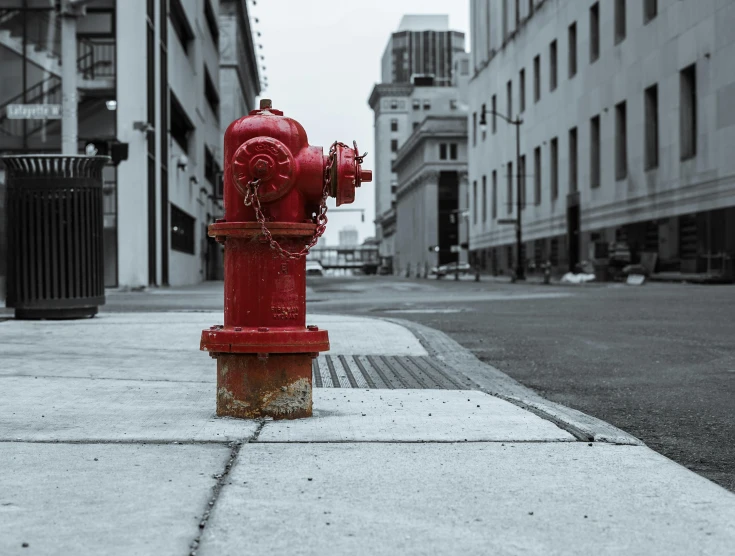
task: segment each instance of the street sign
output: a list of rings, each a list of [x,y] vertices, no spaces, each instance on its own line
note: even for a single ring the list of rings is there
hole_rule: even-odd
[[[510,224],[514,225],[517,224],[517,220],[515,219],[498,219],[497,222],[499,224]]]
[[[61,119],[61,104],[9,104],[6,109],[7,119]]]
[[[461,251],[461,246],[459,245],[451,245],[450,248],[450,252],[453,253],[460,253]]]

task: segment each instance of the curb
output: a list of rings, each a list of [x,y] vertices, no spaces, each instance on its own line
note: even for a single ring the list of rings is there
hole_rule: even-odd
[[[386,320],[407,328],[413,333],[431,356],[444,362],[472,380],[481,391],[503,399],[554,423],[571,434],[580,441],[591,442],[600,442],[623,445],[646,446],[641,440],[606,422],[571,408],[547,400],[498,369],[481,361],[471,352],[442,332],[423,325],[402,319],[386,318]]]

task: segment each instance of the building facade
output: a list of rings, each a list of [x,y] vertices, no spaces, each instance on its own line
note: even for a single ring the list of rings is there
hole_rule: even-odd
[[[735,1],[682,2],[675,0],[551,0],[505,1],[471,0],[473,78],[469,87],[469,172],[472,214],[470,244],[475,260],[488,270],[501,273],[512,267],[515,256],[515,227],[497,222],[515,217],[515,177],[519,172],[522,182],[523,261],[538,264],[548,259],[560,272],[573,268],[578,261],[589,260],[604,268],[619,250],[630,263],[646,260],[657,272],[732,272],[732,258],[735,253],[735,160],[730,154],[735,146],[735,30]],[[514,128],[492,112],[520,119],[520,161],[516,160]],[[486,131],[480,128],[484,108]]]
[[[464,33],[448,30],[448,15],[404,15],[400,22],[398,31],[392,34],[384,51],[381,64],[383,83],[411,83],[414,75],[432,75],[437,86],[450,86],[454,61],[454,57],[465,52],[465,44]]]
[[[395,207],[396,221],[394,267],[395,272],[402,275],[419,277],[428,275],[430,268],[456,261],[466,262],[468,252],[460,248],[467,240],[467,111],[461,102],[459,87],[427,87],[415,86],[410,96],[411,106],[430,102],[431,108],[426,114],[421,110],[411,111],[409,122],[412,132],[397,152],[392,168],[396,175]]]
[[[394,264],[396,249],[396,194],[398,186],[397,176],[392,166],[399,149],[413,132],[420,119],[433,113],[437,106],[431,102],[432,93],[423,98],[414,97],[414,84],[427,91],[442,87],[451,87],[453,70],[464,53],[464,33],[448,30],[448,17],[444,15],[408,15],[403,17],[398,32],[393,34],[387,44],[382,61],[382,76],[383,82],[375,85],[368,101],[374,113],[375,162],[374,179],[375,188],[376,234],[383,272],[398,273],[398,268]]]
[[[223,210],[216,190],[222,165],[222,119],[247,106],[231,100],[238,97],[252,103],[260,89],[255,52],[249,32],[246,2],[223,2],[224,13],[238,12],[239,24],[236,63],[242,66],[237,82],[220,80],[220,6],[218,0],[94,0],[86,5],[86,15],[77,18],[79,117],[78,153],[83,153],[91,142],[100,154],[114,154],[118,145],[127,146],[127,158],[115,159],[104,171],[104,208],[105,284],[109,287],[131,288],[190,284],[216,277],[221,248],[207,237],[206,227]],[[0,86],[0,106],[22,100],[26,103],[60,103],[59,18],[53,2],[37,0],[18,0],[18,6],[0,13],[0,71],[23,78]],[[0,109],[0,151],[7,153],[60,152],[60,120],[34,121],[9,120],[5,109]],[[17,50],[18,33],[27,47]],[[230,87],[243,88],[237,95]]]

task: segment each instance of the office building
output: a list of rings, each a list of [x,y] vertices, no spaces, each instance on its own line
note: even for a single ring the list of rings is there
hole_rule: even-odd
[[[438,105],[431,103],[432,93],[421,97],[412,96],[415,86],[428,90],[441,87],[451,88],[453,69],[464,50],[464,33],[448,30],[448,16],[423,15],[419,16],[404,16],[398,31],[392,35],[386,47],[382,62],[383,82],[375,85],[368,101],[374,113],[375,145],[375,158],[374,181],[375,185],[376,237],[379,247],[379,253],[384,272],[399,272],[394,263],[395,252],[397,175],[392,167],[399,149],[414,131],[414,124],[418,125],[423,117],[431,115]]]
[[[250,110],[260,89],[257,59],[250,31],[246,2],[207,0],[94,0],[86,5],[86,15],[77,18],[78,152],[83,155],[91,143],[100,154],[116,154],[119,145],[126,146],[127,158],[117,159],[104,169],[104,233],[106,286],[127,288],[190,284],[217,277],[220,246],[206,238],[206,227],[222,210],[217,186],[222,166],[222,119],[238,117]],[[20,120],[8,118],[8,104],[57,104],[61,102],[60,18],[53,1],[17,0],[14,7],[0,10],[0,73],[11,78],[0,83],[0,153],[60,153],[61,120]],[[221,33],[219,24],[228,23]]]
[[[503,273],[515,264],[515,226],[499,222],[516,218],[516,173],[522,175],[521,214],[525,260],[536,265],[548,259],[560,271],[574,268],[579,261],[590,260],[598,267],[606,266],[618,248],[633,262],[644,260],[658,272],[731,272],[735,243],[735,112],[735,72],[731,71],[735,53],[734,2],[682,2],[678,0],[544,0],[515,1],[471,0],[473,78],[469,85],[470,123],[469,173],[472,211],[484,216],[472,220],[470,245],[475,258],[485,269]],[[520,117],[520,161],[516,160],[515,129],[492,111],[510,118]],[[480,128],[484,108],[486,131]]]

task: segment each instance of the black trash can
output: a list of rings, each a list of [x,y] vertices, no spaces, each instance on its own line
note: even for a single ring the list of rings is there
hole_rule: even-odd
[[[6,306],[14,308],[16,319],[65,319],[93,317],[104,303],[102,169],[110,157],[99,156],[28,155],[14,155],[1,157],[6,169],[7,204],[7,293]]]

